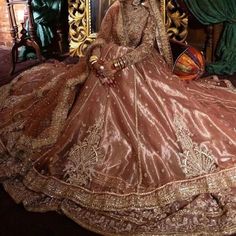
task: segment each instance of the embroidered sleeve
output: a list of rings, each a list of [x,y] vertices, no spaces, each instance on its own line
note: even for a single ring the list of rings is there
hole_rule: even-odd
[[[126,64],[126,66],[128,66],[136,63],[143,60],[143,59],[151,53],[154,48],[155,37],[156,23],[154,18],[151,14],[148,18],[147,23],[143,31],[143,34],[141,44],[132,51],[128,53],[122,57]]]

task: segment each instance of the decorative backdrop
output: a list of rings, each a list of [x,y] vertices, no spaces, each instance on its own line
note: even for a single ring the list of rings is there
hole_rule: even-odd
[[[68,0],[69,14],[69,25],[70,47],[70,54],[73,56],[83,56],[87,47],[96,37],[96,33],[93,29],[94,21],[98,21],[100,25],[101,18],[109,5],[116,0]],[[165,23],[169,37],[178,41],[184,42],[187,36],[188,17],[187,17],[186,13],[182,11],[178,4],[175,0],[160,0],[160,9],[163,15],[163,19]],[[99,11],[94,13],[94,4],[98,4],[96,8]]]

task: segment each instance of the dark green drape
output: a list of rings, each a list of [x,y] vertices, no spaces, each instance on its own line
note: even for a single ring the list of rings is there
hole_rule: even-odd
[[[54,36],[53,27],[55,27],[55,25],[59,23],[58,21],[60,16],[61,8],[61,0],[33,0],[32,3],[33,16],[35,24],[36,24],[36,33],[40,41],[42,48],[46,47],[47,46],[52,43],[52,40]]]
[[[224,28],[216,52],[217,61],[214,63],[207,66],[207,71],[212,74],[232,74],[236,72],[236,0],[184,0],[186,4],[189,9],[193,14],[201,23],[206,24],[224,23]]]
[[[62,0],[32,0],[32,7],[33,15],[35,26],[36,33],[42,52],[43,52],[47,51],[47,47],[51,44],[52,44],[55,33],[56,24],[58,24],[60,16],[62,4]],[[18,57],[22,60],[26,59],[26,57],[34,57],[35,55],[30,48],[27,48],[23,47],[20,52]],[[28,21],[26,24],[26,28],[28,29]]]

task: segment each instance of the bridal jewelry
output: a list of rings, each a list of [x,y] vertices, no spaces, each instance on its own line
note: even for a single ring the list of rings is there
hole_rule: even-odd
[[[124,58],[120,57],[121,58],[118,58],[113,61],[113,65],[115,69],[120,70],[125,68],[127,63],[126,64],[126,60]]]
[[[103,65],[102,64],[99,68],[101,69],[99,70],[104,70],[105,69]]]
[[[98,57],[94,55],[92,55],[89,60],[89,61],[91,65],[95,64],[98,60]]]

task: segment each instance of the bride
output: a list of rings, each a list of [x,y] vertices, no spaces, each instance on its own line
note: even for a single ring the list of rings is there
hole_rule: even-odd
[[[46,63],[26,71],[11,83],[0,88],[0,179],[5,189],[17,203],[22,202],[27,210],[41,212],[53,210],[63,213],[85,228],[104,235],[228,235],[236,232],[236,102],[235,90],[228,82],[228,87],[196,82],[185,83],[171,73],[172,58],[156,0],[121,0],[115,2],[108,11],[103,21],[98,37],[88,50],[86,59],[81,59],[80,63],[72,67],[59,63]]]

